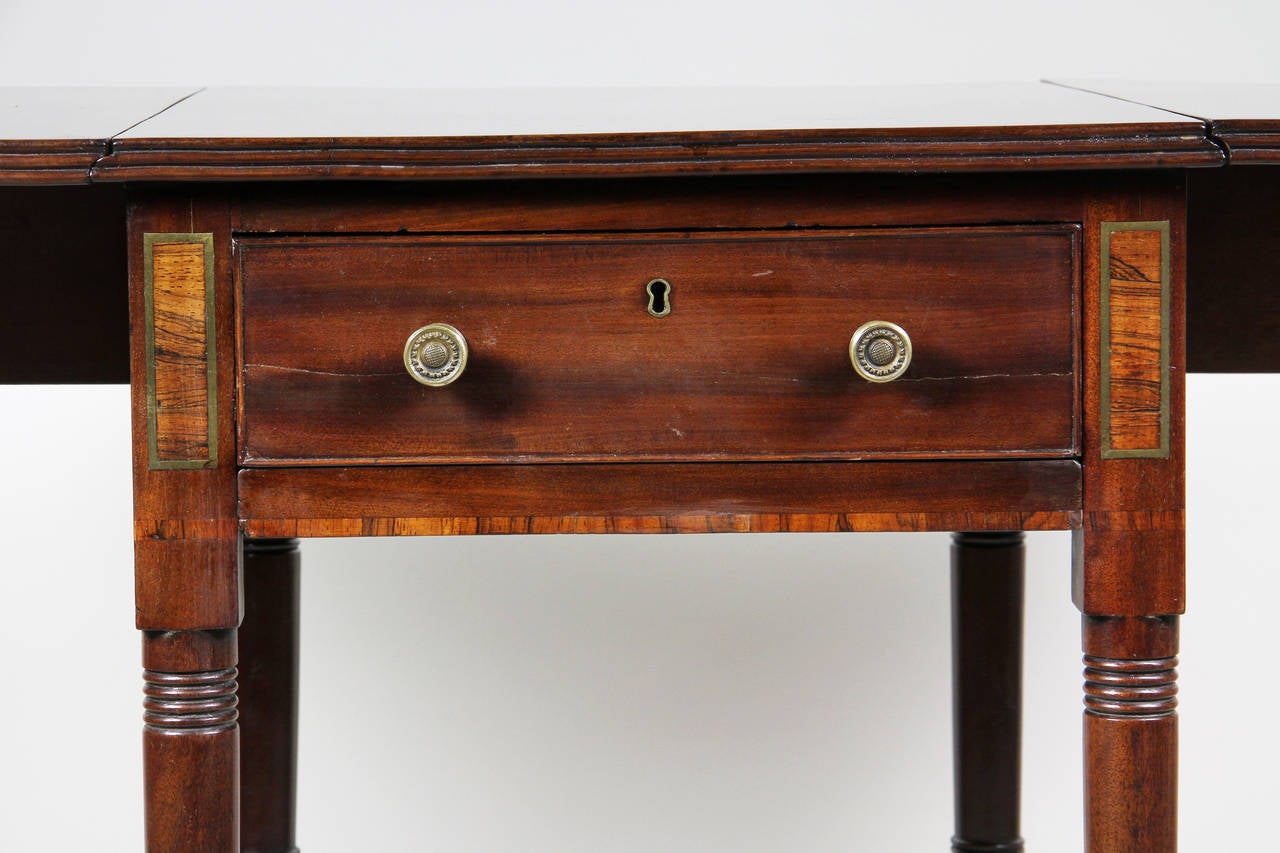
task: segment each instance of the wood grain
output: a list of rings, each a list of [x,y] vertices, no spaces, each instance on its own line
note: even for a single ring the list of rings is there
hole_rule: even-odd
[[[682,135],[665,141],[590,138],[515,145],[503,140],[478,148],[456,140],[433,140],[430,147],[415,139],[275,140],[233,139],[143,140],[120,143],[94,167],[95,181],[188,181],[395,180],[628,176],[653,177],[722,174],[957,172],[961,171],[1122,169],[1211,167],[1221,165],[1222,153],[1207,140],[1198,125],[1174,131],[1104,125],[1063,129],[998,129],[974,132],[859,133],[846,140],[809,139],[781,133]]]
[[[1177,772],[1178,754],[1177,683],[1178,617],[1084,617],[1085,685],[1086,849],[1108,853],[1174,853],[1177,849]]]
[[[234,453],[221,453],[208,463],[169,463],[175,467],[153,467],[150,445],[151,401],[148,384],[148,354],[144,335],[135,335],[131,350],[134,481],[136,620],[139,628],[164,631],[230,629],[239,625],[241,614],[237,532],[235,528]],[[148,268],[143,234],[211,234],[213,247],[230,247],[229,216],[227,201],[179,192],[139,191],[132,194],[129,213],[130,323],[134,330],[145,330],[149,316],[146,289]],[[233,448],[234,330],[231,279],[228,264],[214,265],[212,321],[206,328],[215,380],[207,386],[219,396],[210,434],[220,447]]]
[[[1134,720],[1120,720],[1085,714],[1085,735],[1086,799],[1092,806],[1087,814],[1085,826],[1086,849],[1100,853],[1177,853],[1177,718],[1173,716]]]
[[[242,460],[246,464],[582,461],[911,457],[1070,456],[1075,452],[1074,227],[584,235],[480,238],[252,238],[237,242],[243,323]],[[404,373],[402,352],[407,334],[430,322],[450,322],[468,337],[471,355],[466,374],[445,389],[422,388]],[[848,342],[855,329],[873,318],[897,322],[913,336],[915,355],[905,377],[884,386],[865,382],[849,365]],[[671,315],[657,320],[647,313],[645,284],[658,276],[671,282]]]
[[[1180,178],[1164,177],[1130,184],[1116,183],[1112,190],[1101,192],[1085,216],[1085,235],[1091,245],[1084,253],[1084,432],[1085,512],[1082,530],[1076,535],[1073,598],[1083,612],[1100,615],[1156,615],[1180,613],[1185,606],[1184,479],[1184,426],[1182,418],[1185,376],[1185,189]],[[1161,381],[1167,383],[1170,416],[1167,454],[1147,453],[1133,459],[1109,450],[1103,423],[1105,356],[1102,286],[1104,279],[1102,240],[1108,222],[1147,223],[1169,221],[1168,367]],[[1136,283],[1147,289],[1151,283]]]
[[[146,723],[143,739],[146,845],[150,853],[236,853],[240,845],[239,733],[236,703],[238,650],[236,629],[242,616],[239,546],[236,525],[234,453],[216,455],[207,467],[154,468],[150,461],[151,382],[147,380],[149,347],[144,335],[134,334],[131,348],[135,551],[135,623],[143,632]],[[212,247],[226,253],[230,244],[230,220],[227,200],[180,191],[147,190],[131,193],[128,235],[131,328],[142,331],[150,317],[147,285],[153,271],[144,234],[208,234]],[[214,264],[211,283],[181,247],[169,260],[173,306],[193,305],[194,280],[211,287],[210,311],[203,326],[212,374],[207,393],[223,396],[209,424],[221,446],[232,447],[233,307],[228,264]],[[200,243],[203,260],[203,241],[185,237],[179,243]]]
[[[573,189],[562,185],[516,208],[560,207],[562,216],[525,232],[603,217],[625,233],[361,235],[258,234],[237,236],[238,294],[225,287],[231,272],[219,268],[216,306],[220,403],[235,400],[225,381],[243,366],[244,446],[260,451],[279,440],[275,455],[245,456],[255,467],[239,471],[224,457],[212,471],[138,471],[139,621],[150,639],[234,626],[239,577],[225,553],[239,523],[252,536],[510,533],[1082,529],[1075,577],[1077,601],[1085,612],[1092,708],[1086,725],[1091,842],[1097,851],[1163,849],[1173,837],[1175,742],[1170,715],[1115,714],[1096,686],[1120,671],[1125,697],[1140,696],[1147,667],[1168,662],[1159,629],[1182,607],[1182,420],[1170,419],[1168,458],[1105,458],[1102,451],[1102,224],[1169,221],[1169,402],[1178,413],[1182,398],[1183,186],[1178,175],[1156,172],[1053,181],[1042,207],[1024,198],[1010,212],[1039,211],[1034,226],[1008,225],[995,196],[948,202],[948,188],[920,185],[895,208],[884,185],[867,201],[819,205],[816,217],[853,209],[872,233],[779,227],[778,233],[747,233],[712,224],[639,235],[628,227],[624,200],[571,212]],[[932,363],[922,347],[919,381],[898,383],[893,407],[860,407],[846,461],[805,459],[832,438],[819,430],[842,396],[807,403],[793,385],[829,390],[834,374],[818,368],[771,387],[773,372],[745,371],[769,393],[715,387],[711,347],[684,361],[655,344],[654,328],[686,346],[745,326],[772,363],[795,363],[783,342],[842,324],[831,306],[870,298],[874,306],[908,311],[912,293],[922,295],[938,314],[904,323],[938,330],[948,360]],[[534,314],[526,342],[552,341],[476,363],[482,396],[431,397],[408,417],[391,387],[406,332],[437,317],[424,317],[395,334],[385,392],[378,352],[393,338],[384,328],[423,305],[477,312],[464,324],[485,347]],[[275,213],[216,195],[165,195],[152,189],[136,212],[133,230],[211,231],[222,258],[230,256],[233,230],[251,219],[266,232],[334,215],[303,211],[292,190]],[[693,200],[693,181],[670,209],[635,214],[645,224],[720,209],[731,220],[774,220],[796,201],[761,212],[732,212],[753,203],[748,181],[740,198],[715,204]],[[196,750],[172,756],[188,777],[212,766],[216,779],[173,796],[198,796],[192,814],[235,798],[225,761]],[[509,406],[530,424],[565,389],[579,395],[572,410],[550,411],[563,431],[583,430],[591,441],[558,445],[494,417]],[[1067,380],[1044,398],[999,388],[976,395],[990,407],[977,410],[956,386],[984,377],[974,367],[1004,366],[988,379]],[[435,203],[450,214],[442,231],[495,230],[515,216],[492,197],[485,208]],[[431,232],[430,191],[414,188],[362,221],[405,222]],[[637,459],[679,458],[675,440],[663,433],[672,412],[693,422],[698,461],[603,462],[619,443]],[[657,274],[673,282],[673,315],[658,321],[643,313],[643,284]],[[636,267],[634,315],[608,312],[628,290],[605,279],[620,260]],[[1003,453],[1000,459],[865,460],[876,452],[937,455],[948,434],[957,454]],[[184,678],[234,665],[178,660],[147,669]],[[565,370],[552,394],[520,373],[528,364]],[[909,426],[912,404],[930,410],[947,435]],[[1027,425],[1062,413],[1051,443],[1037,444]],[[583,382],[572,371],[620,352],[629,356]],[[931,202],[942,216],[995,227],[910,227],[929,223]],[[718,429],[738,455],[725,462],[708,450]],[[467,435],[488,442],[482,462],[458,451]],[[232,365],[224,344],[240,325],[244,358]],[[637,389],[650,392],[648,410],[617,410]],[[271,378],[272,370],[316,383],[302,392]],[[165,777],[153,760],[165,747],[149,744],[148,785]],[[335,455],[299,459],[309,443],[329,443]],[[230,412],[219,409],[219,440],[234,441]],[[752,347],[721,348],[735,364],[750,363]],[[754,408],[741,423],[733,402],[754,394]],[[699,399],[728,416],[718,421],[689,407]],[[675,272],[649,270],[656,260],[687,258]],[[467,426],[456,433],[435,426],[442,413]],[[556,328],[572,329],[586,345],[566,346]],[[373,194],[357,186],[347,199],[354,207]],[[1037,330],[1036,344],[1016,338],[1022,325]],[[908,428],[883,428],[906,411]],[[390,453],[357,449],[385,440]],[[507,325],[483,325],[505,309]],[[800,425],[777,426],[794,409]],[[1017,457],[1026,448],[1055,459]],[[849,276],[868,275],[842,293]],[[626,432],[641,423],[644,442]]]
[[[146,234],[143,242],[151,268],[149,299],[150,373],[154,443],[151,462],[154,467],[164,467],[165,463],[216,463],[216,433],[209,428],[217,410],[211,411],[210,402],[217,389],[210,388],[212,349],[210,329],[213,281],[206,279],[206,265],[212,244],[180,235]]]
[[[144,707],[143,751],[145,836],[147,853],[237,852],[239,827],[239,736],[236,691],[236,637],[233,631],[147,631],[143,633]]]
[[[1103,335],[1104,361],[1103,458],[1168,454],[1168,340],[1167,289],[1168,223],[1105,223],[1104,232]]]
[[[253,536],[320,536],[644,532],[660,533],[695,532],[999,529],[1065,529],[1078,524],[1080,468],[1073,460],[1016,462],[762,463],[745,466],[728,463],[591,465],[449,466],[374,468],[249,469],[239,474],[240,512],[246,533]]]
[[[1083,617],[1083,647],[1087,667],[1085,688],[1086,844],[1091,853],[1173,853],[1177,846],[1177,723],[1172,702],[1176,679],[1172,662],[1177,653],[1177,615],[1185,609],[1184,440],[1185,189],[1178,177],[1127,193],[1102,193],[1091,207],[1085,219],[1084,328],[1084,515],[1074,538],[1073,597]],[[1110,320],[1119,319],[1135,370],[1119,379],[1139,382],[1128,400],[1147,427],[1124,440],[1150,445],[1156,387],[1167,396],[1169,408],[1167,452],[1143,450],[1129,456],[1113,448],[1105,420],[1110,411],[1104,381],[1111,366],[1106,333]],[[1135,317],[1116,318],[1105,298],[1105,288],[1118,280],[1103,247],[1110,222],[1134,223],[1133,245],[1123,243],[1122,299]],[[1151,223],[1168,222],[1168,269],[1157,276],[1156,245],[1162,237]],[[1153,358],[1162,311],[1168,311],[1167,364]],[[1155,283],[1167,273],[1167,299],[1154,299]]]
[[[241,234],[543,233],[549,231],[675,231],[815,227],[982,225],[1009,222],[1069,222],[1081,219],[1080,189],[1098,178],[1031,173],[979,175],[858,175],[696,176],[662,180],[610,179],[606,193],[598,181],[584,180],[403,182],[380,184],[342,183],[247,184],[236,187],[240,205],[236,230]]]
[[[65,140],[31,141],[14,141],[0,140],[0,186],[16,186],[20,187],[89,184],[91,166],[107,153],[105,142]]]

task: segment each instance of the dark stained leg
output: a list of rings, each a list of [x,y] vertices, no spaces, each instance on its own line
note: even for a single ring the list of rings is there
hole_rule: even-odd
[[[299,553],[296,539],[245,539],[244,548],[245,617],[240,630],[241,669],[240,698],[242,819],[240,836],[243,853],[295,853],[299,629]]]
[[[1024,848],[1020,833],[1020,783],[1024,546],[1022,532],[954,533],[952,552],[953,683],[955,803],[955,833],[951,848],[958,853],[1021,852]]]

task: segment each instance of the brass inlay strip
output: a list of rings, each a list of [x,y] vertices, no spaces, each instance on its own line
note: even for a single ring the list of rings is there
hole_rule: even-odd
[[[1169,221],[1101,223],[1100,305],[1101,371],[1101,454],[1103,458],[1167,458],[1170,454],[1170,245]]]
[[[148,449],[150,469],[194,469],[215,467],[218,459],[217,436],[216,338],[213,239],[212,233],[146,233],[143,240]]]

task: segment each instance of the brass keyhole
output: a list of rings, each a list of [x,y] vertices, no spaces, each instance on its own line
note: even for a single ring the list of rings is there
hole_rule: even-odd
[[[650,281],[646,286],[646,291],[649,297],[647,310],[650,315],[661,318],[667,316],[671,311],[671,303],[670,298],[671,286],[669,282],[664,279],[658,278]]]

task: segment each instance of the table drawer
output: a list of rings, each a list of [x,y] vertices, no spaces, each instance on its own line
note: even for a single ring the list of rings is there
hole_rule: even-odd
[[[241,237],[236,244],[241,312],[241,454],[244,464],[464,462],[1038,456],[1069,456],[1076,452],[1076,229],[1070,225],[1025,227],[425,237]],[[408,374],[402,357],[407,337],[417,328],[435,322],[453,325],[466,337],[470,356],[461,378],[445,387],[422,386]],[[889,321],[907,330],[914,354],[905,374],[890,383],[871,383],[853,371],[849,337],[871,319]],[[658,278],[670,283],[668,315],[652,317],[645,285]]]

